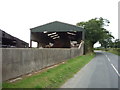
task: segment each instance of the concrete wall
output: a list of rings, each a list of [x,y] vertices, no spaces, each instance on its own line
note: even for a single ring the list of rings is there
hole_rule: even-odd
[[[51,65],[56,64],[63,61],[67,60],[74,57],[79,56],[83,54],[83,48],[79,49],[67,49],[51,48],[41,49],[35,48],[37,49],[31,48],[3,48],[2,51],[2,75],[3,75],[2,77],[3,81],[13,78],[14,78],[21,75],[29,73],[33,71],[36,71]]]

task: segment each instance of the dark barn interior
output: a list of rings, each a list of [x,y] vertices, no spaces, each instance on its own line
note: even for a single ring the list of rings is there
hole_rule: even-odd
[[[0,37],[1,39],[0,40],[1,44],[0,42],[0,47],[5,48],[28,48],[29,46],[29,44],[15,37],[14,37],[11,35],[1,30],[0,31]]]
[[[83,42],[84,38],[84,29],[80,27],[77,27],[77,26],[64,23],[56,21],[51,23],[50,23],[40,26],[36,27],[31,29],[30,43],[30,47],[32,47],[32,41],[37,42],[37,47],[40,48],[38,47],[47,48],[66,48],[79,47],[79,46],[82,40]]]

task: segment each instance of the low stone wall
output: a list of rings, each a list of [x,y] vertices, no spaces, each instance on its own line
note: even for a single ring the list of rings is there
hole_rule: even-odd
[[[18,76],[23,75],[29,73],[33,71],[36,71],[49,66],[56,64],[69,59],[74,57],[79,56],[83,54],[83,48],[79,49],[67,49],[51,48],[42,49],[34,48],[36,49],[32,48],[3,48],[2,51],[2,80],[4,81],[9,79],[14,78]]]

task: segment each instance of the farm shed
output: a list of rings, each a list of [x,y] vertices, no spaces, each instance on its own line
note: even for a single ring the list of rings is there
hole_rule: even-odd
[[[0,30],[0,47],[5,48],[28,48],[29,46],[29,44],[24,41],[17,38],[9,34],[2,30]]]
[[[32,47],[32,41],[37,42],[37,47],[40,48],[40,47],[43,48],[75,48],[73,47],[77,48],[76,47],[78,48],[79,47],[81,42],[84,41],[84,32],[85,30],[83,28],[73,25],[57,21],[55,21],[50,23],[49,23],[33,28],[30,29],[30,47]]]

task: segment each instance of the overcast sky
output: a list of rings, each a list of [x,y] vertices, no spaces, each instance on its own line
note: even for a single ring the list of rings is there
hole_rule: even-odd
[[[86,21],[96,17],[102,17],[111,21],[110,26],[106,28],[112,33],[112,35],[116,38],[118,38],[118,1],[120,0],[0,0],[0,29],[1,29],[12,35],[21,39],[29,43],[30,39],[30,28],[31,28],[45,24],[51,22],[55,21],[59,21],[76,25],[75,24],[82,21]]]

